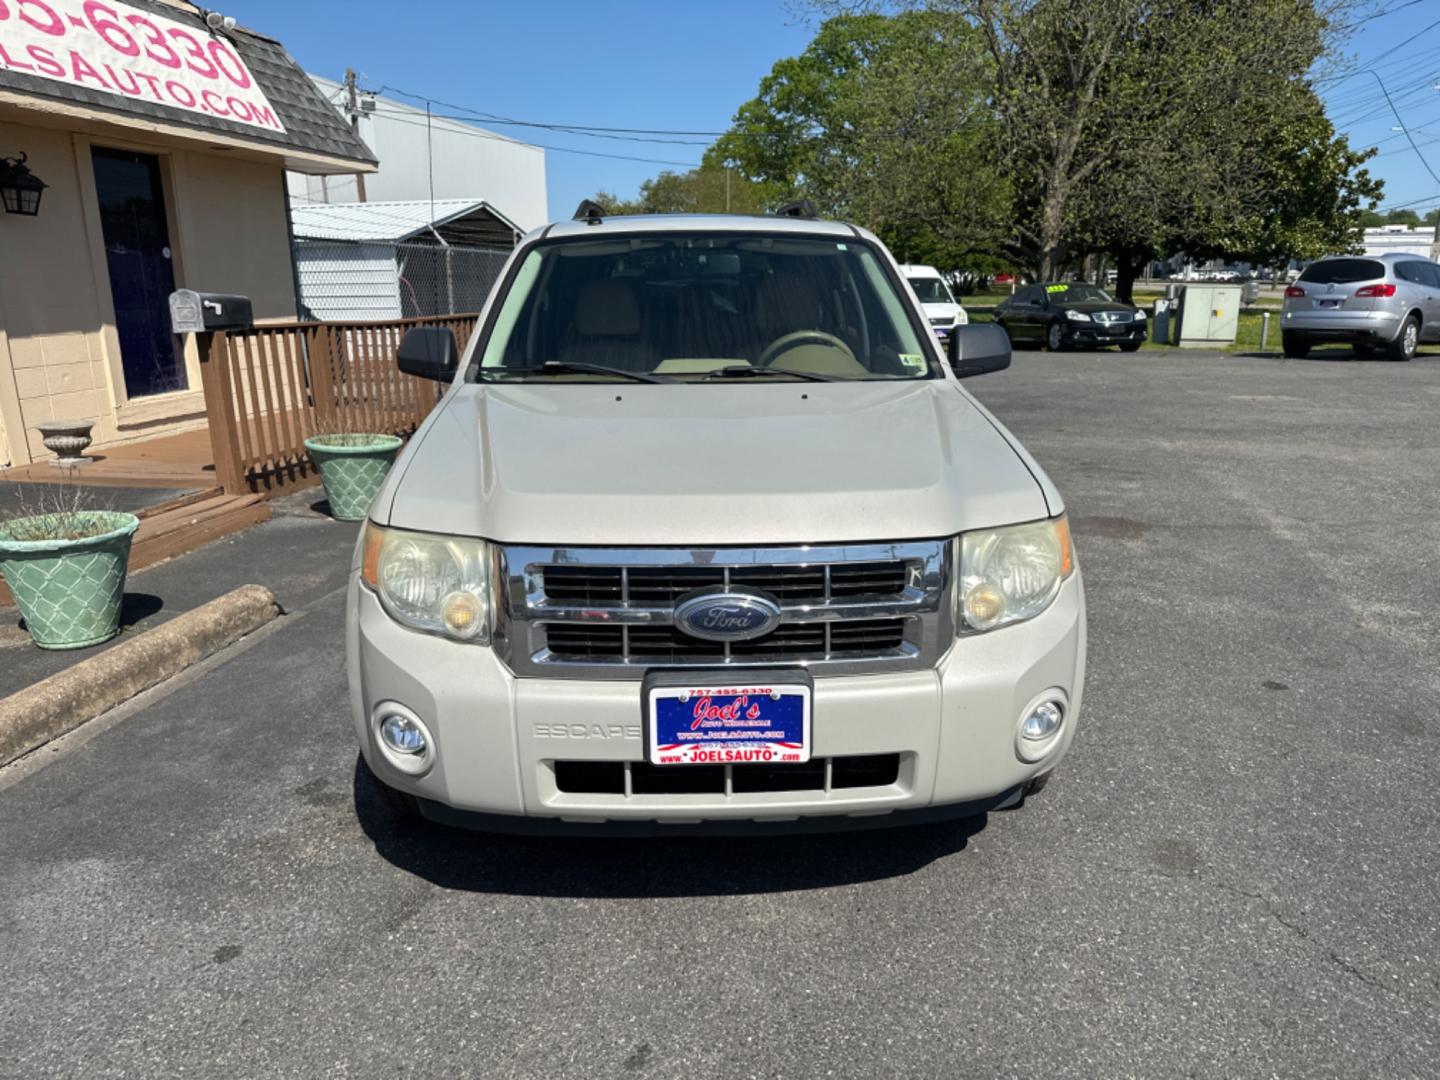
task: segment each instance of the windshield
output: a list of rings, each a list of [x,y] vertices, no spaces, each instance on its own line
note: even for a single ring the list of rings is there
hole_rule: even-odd
[[[1322,284],[1345,284],[1383,278],[1385,274],[1385,265],[1379,261],[1359,258],[1334,258],[1320,261],[1309,266],[1300,276],[1299,281]]]
[[[1060,283],[1044,286],[1052,301],[1067,303],[1094,302],[1113,302],[1111,296],[1103,289],[1096,286],[1080,283]]]
[[[953,299],[942,279],[936,277],[909,278],[911,285],[921,303],[954,303]]]
[[[856,380],[936,377],[895,283],[885,271],[881,256],[865,242],[752,234],[669,234],[541,242],[524,256],[496,315],[475,378],[590,382],[644,376],[660,381],[731,377],[767,369],[775,376]]]

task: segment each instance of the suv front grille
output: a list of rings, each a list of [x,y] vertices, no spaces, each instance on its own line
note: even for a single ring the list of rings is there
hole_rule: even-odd
[[[516,674],[554,677],[637,678],[650,666],[758,665],[772,661],[803,664],[838,673],[933,665],[949,641],[948,540],[881,544],[757,549],[609,549],[509,547],[501,549],[503,590],[495,644]],[[716,588],[756,590],[772,597],[781,608],[781,623],[767,635],[747,641],[713,642],[690,636],[674,625],[675,606],[695,591]]]
[[[628,632],[628,652],[631,663],[666,664],[698,659],[723,662],[727,656],[724,644],[694,638],[671,626],[632,627]],[[554,622],[544,624],[551,656],[563,660],[624,660],[626,653],[626,632],[622,626]],[[825,626],[820,622],[785,624],[763,637],[730,644],[729,656],[736,657],[814,658],[826,654]],[[836,623],[831,627],[830,655],[873,655],[897,649],[904,643],[905,619],[878,619]]]
[[[550,602],[589,604],[620,601],[628,586],[629,603],[674,605],[682,596],[696,589],[725,586],[750,588],[765,591],[783,602],[823,602],[826,598],[826,567],[818,566],[737,567],[730,570],[727,581],[724,567],[634,567],[627,571],[619,567],[566,566],[547,566],[543,580],[546,597]],[[832,565],[830,572],[830,598],[900,596],[906,587],[907,567],[903,561]]]

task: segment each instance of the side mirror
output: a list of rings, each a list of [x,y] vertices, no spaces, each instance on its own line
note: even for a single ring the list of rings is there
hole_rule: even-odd
[[[410,328],[402,339],[397,351],[397,363],[401,372],[425,379],[447,382],[453,378],[458,368],[459,354],[452,330],[441,327],[426,326]]]
[[[1011,365],[1011,342],[1004,327],[992,324],[973,324],[955,328],[950,335],[947,345],[948,360],[955,375],[960,379],[1006,369]]]

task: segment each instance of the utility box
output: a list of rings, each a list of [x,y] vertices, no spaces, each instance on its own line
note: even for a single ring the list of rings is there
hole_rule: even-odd
[[[1177,344],[1182,347],[1210,348],[1234,344],[1237,333],[1242,291],[1240,285],[1188,285],[1182,290],[1179,302]]]
[[[1173,339],[1172,330],[1172,311],[1175,301],[1161,297],[1154,302],[1153,314],[1150,320],[1151,341],[1157,344],[1170,345]]]

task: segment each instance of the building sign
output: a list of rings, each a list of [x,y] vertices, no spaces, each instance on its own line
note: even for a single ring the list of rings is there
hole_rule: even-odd
[[[285,132],[282,122],[231,44],[223,38],[178,21],[102,0],[0,0],[0,67],[80,87],[250,125],[276,134]]]

